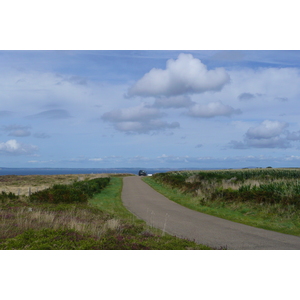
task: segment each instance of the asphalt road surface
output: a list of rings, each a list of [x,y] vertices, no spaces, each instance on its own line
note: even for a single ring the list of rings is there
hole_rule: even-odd
[[[151,226],[161,229],[170,234],[178,237],[193,240],[197,243],[207,245],[216,249],[226,248],[232,250],[300,250],[300,237],[275,232],[245,225],[223,219],[198,212],[192,210],[184,207],[168,199],[150,187],[137,176],[130,176],[123,179],[122,201],[127,209],[139,218],[144,220]]]

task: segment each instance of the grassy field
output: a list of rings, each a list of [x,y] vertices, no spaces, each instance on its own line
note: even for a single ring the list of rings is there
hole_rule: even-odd
[[[108,177],[108,174],[71,174],[67,175],[26,175],[22,176],[18,175],[12,175],[0,176],[0,194],[2,191],[7,193],[12,192],[13,194],[23,196],[21,195],[27,196],[32,193],[46,189],[50,187],[55,184],[69,184],[75,181],[81,181],[104,177]],[[122,174],[117,176],[122,176]]]
[[[284,233],[300,236],[300,169],[244,169],[240,170],[200,171],[187,171],[160,173],[143,179],[156,190],[170,199],[182,205],[197,211],[205,213],[248,225]]]
[[[0,176],[2,191],[0,202],[0,249],[57,250],[128,250],[153,249],[160,250],[167,249],[171,250],[176,249],[180,250],[191,249],[212,249],[202,245],[198,245],[193,242],[176,238],[150,227],[127,211],[122,204],[121,198],[122,182],[122,176],[111,176],[109,185],[100,192],[91,197],[86,201],[81,196],[82,202],[64,203],[54,203],[52,197],[55,193],[50,188],[58,184],[67,184],[71,186],[75,181],[86,182],[105,175],[77,175],[41,176],[37,175],[29,176]],[[11,186],[17,190],[22,187],[28,187],[28,185],[38,187],[39,192],[43,197],[37,198],[34,192],[30,197],[12,193]],[[51,201],[42,201],[37,199],[45,199],[45,194]],[[7,190],[2,190],[4,185]]]

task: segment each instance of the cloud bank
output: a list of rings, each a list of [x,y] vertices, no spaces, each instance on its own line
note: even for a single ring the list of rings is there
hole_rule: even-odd
[[[223,104],[220,100],[215,102],[211,102],[207,104],[196,104],[189,108],[189,109],[187,113],[189,116],[201,118],[210,118],[218,116],[226,116],[228,117],[234,114],[241,114],[241,110],[232,108],[231,106]]]

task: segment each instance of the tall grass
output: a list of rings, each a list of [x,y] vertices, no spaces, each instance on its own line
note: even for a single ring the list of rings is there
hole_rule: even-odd
[[[299,185],[300,170],[276,169],[257,169],[253,170],[231,170],[209,171],[192,171],[172,172],[156,174],[151,178],[145,178],[145,181],[171,199],[192,209],[242,223],[254,226],[272,230],[296,235],[300,235],[300,183]]]

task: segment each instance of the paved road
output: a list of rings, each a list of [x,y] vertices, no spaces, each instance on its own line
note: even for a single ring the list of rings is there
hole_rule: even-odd
[[[172,235],[193,240],[197,243],[207,245],[216,248],[227,247],[227,249],[246,250],[257,250],[261,249],[270,250],[287,250],[289,249],[300,250],[300,237],[275,232],[257,228],[233,222],[205,214],[188,209],[168,199],[150,187],[137,176],[130,176],[123,179],[122,199],[125,207],[139,218],[144,220],[150,225],[154,227],[159,228]]]

